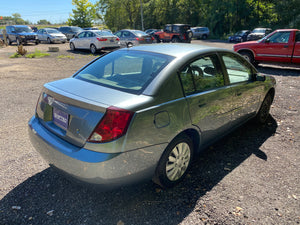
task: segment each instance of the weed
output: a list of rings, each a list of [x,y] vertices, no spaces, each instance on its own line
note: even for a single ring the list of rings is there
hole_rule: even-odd
[[[50,55],[49,53],[42,53],[41,51],[37,50],[34,51],[36,52],[26,55],[26,58],[39,58],[47,56],[51,56]]]
[[[56,57],[59,59],[66,59],[64,58],[74,59],[75,57],[74,56],[66,55],[61,55]]]

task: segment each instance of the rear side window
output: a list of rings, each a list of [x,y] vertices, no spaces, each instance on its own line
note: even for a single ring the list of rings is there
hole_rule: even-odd
[[[129,51],[116,51],[106,55],[100,58],[96,61],[86,67],[77,74],[76,73],[75,78],[83,80],[97,84],[128,92],[137,94],[141,92],[151,81],[173,58],[169,56],[160,54],[156,54],[147,52],[135,51]]]
[[[181,80],[184,91],[186,95],[197,93],[214,89],[224,86],[224,79],[223,75],[220,71],[217,56],[215,55],[211,55],[209,56],[204,56],[194,61],[187,65],[181,70],[180,75]]]

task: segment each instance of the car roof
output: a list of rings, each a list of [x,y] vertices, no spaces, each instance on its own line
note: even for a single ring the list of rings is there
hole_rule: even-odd
[[[274,31],[280,32],[287,31],[299,31],[299,29],[278,29]]]
[[[195,44],[181,43],[170,43],[166,44],[159,44],[143,45],[135,46],[131,48],[125,48],[120,50],[133,50],[144,51],[162,54],[169,55],[175,57],[182,57],[189,54],[193,53],[197,54],[204,53],[219,51],[227,51],[232,52],[232,51],[221,48],[217,48],[208,46]]]

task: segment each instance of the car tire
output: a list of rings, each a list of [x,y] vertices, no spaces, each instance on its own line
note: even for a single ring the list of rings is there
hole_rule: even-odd
[[[176,137],[167,147],[161,157],[158,164],[153,181],[159,185],[163,188],[168,188],[172,187],[176,185],[183,180],[187,173],[192,161],[193,155],[193,143],[190,137],[184,134],[183,134]]]
[[[22,44],[22,43],[19,38],[16,38],[16,42],[18,46]]]
[[[47,43],[50,44],[53,42],[49,39],[51,38],[47,38]]]
[[[6,42],[7,40],[7,45],[11,45],[11,42],[9,38],[7,36]]]
[[[35,44],[37,45],[41,42],[38,40],[34,42],[36,43]]]
[[[273,99],[270,93],[268,93],[265,98],[261,105],[261,106],[257,115],[256,116],[256,121],[261,124],[265,124],[268,119],[271,106]]]
[[[90,50],[92,54],[95,54],[97,51],[97,49],[95,45],[93,44],[90,45]]]
[[[239,53],[248,61],[254,65],[255,63],[253,54],[249,52],[243,51]]]
[[[206,40],[208,36],[205,34],[202,36],[203,41],[204,40]]]
[[[177,37],[173,37],[171,41],[172,43],[176,43],[179,42],[179,38]]]
[[[133,44],[131,42],[127,42],[129,43],[126,43],[127,48],[129,48],[133,47]]]
[[[75,51],[76,50],[75,46],[73,42],[70,42],[70,47],[71,51]]]

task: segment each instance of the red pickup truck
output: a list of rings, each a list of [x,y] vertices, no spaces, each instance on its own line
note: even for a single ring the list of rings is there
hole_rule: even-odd
[[[251,41],[237,44],[233,46],[234,51],[239,53],[245,57],[249,61],[253,64],[257,64],[262,61],[269,62],[274,62],[289,63],[300,64],[300,30],[296,29],[280,29],[275,31],[263,38],[257,41]]]

